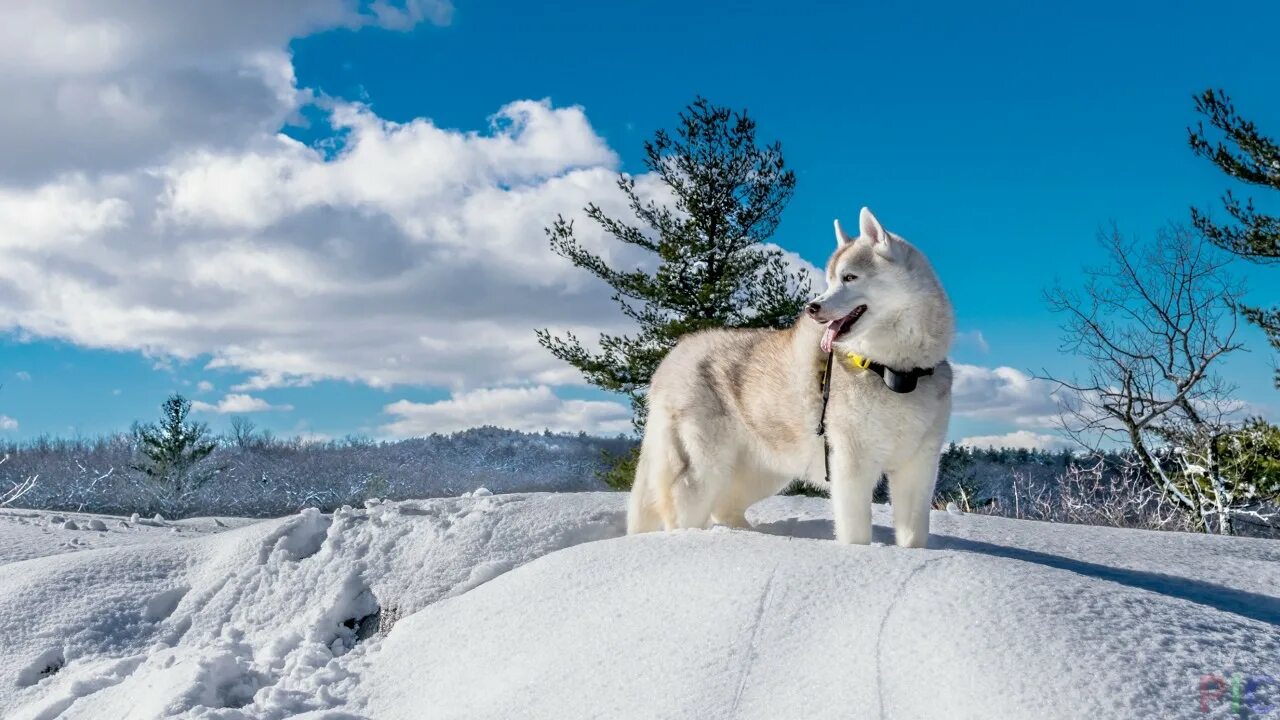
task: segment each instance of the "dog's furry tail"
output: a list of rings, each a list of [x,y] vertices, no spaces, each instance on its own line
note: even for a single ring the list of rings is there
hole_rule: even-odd
[[[650,413],[650,421],[643,438],[635,476],[629,498],[627,521],[627,534],[634,534],[674,527],[674,509],[672,499],[672,487],[680,471],[673,462],[671,443],[678,440],[673,436],[674,429],[654,413]]]

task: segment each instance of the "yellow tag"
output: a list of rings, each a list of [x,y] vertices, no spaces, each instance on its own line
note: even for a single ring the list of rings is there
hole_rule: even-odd
[[[846,358],[851,366],[861,369],[867,369],[871,363],[870,359],[853,352],[848,352]]]

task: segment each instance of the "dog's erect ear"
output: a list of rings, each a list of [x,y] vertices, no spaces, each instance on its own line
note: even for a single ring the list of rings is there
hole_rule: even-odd
[[[893,259],[893,239],[867,207],[862,207],[860,214],[860,235],[869,239],[876,253],[887,259]]]
[[[837,244],[837,248],[842,247],[853,242],[853,238],[850,238],[842,229],[839,221],[837,218],[834,222],[834,227]]]

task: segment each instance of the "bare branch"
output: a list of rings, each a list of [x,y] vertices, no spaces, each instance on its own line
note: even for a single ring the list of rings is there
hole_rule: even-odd
[[[1186,458],[1171,451],[1174,438],[1200,449],[1223,432],[1236,405],[1230,396],[1234,388],[1216,374],[1221,359],[1242,348],[1235,338],[1237,326],[1235,307],[1243,292],[1242,284],[1227,271],[1227,262],[1199,232],[1172,225],[1144,244],[1125,237],[1114,226],[1098,235],[1109,261],[1105,266],[1085,269],[1087,279],[1080,293],[1056,287],[1046,293],[1050,308],[1064,316],[1062,348],[1088,360],[1087,379],[1057,377],[1046,372],[1039,377],[1055,382],[1062,402],[1059,421],[1067,436],[1093,452],[1108,444],[1128,445],[1150,484],[1205,528],[1233,502],[1230,483],[1217,476],[1203,484],[1189,481]],[[1219,530],[1225,532],[1225,521],[1218,522]]]

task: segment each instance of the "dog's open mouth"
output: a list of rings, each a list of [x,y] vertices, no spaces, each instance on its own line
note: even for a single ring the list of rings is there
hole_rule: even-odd
[[[821,342],[822,351],[828,353],[832,351],[832,345],[840,336],[848,331],[866,311],[868,306],[864,304],[856,307],[846,316],[828,323],[824,332]]]

